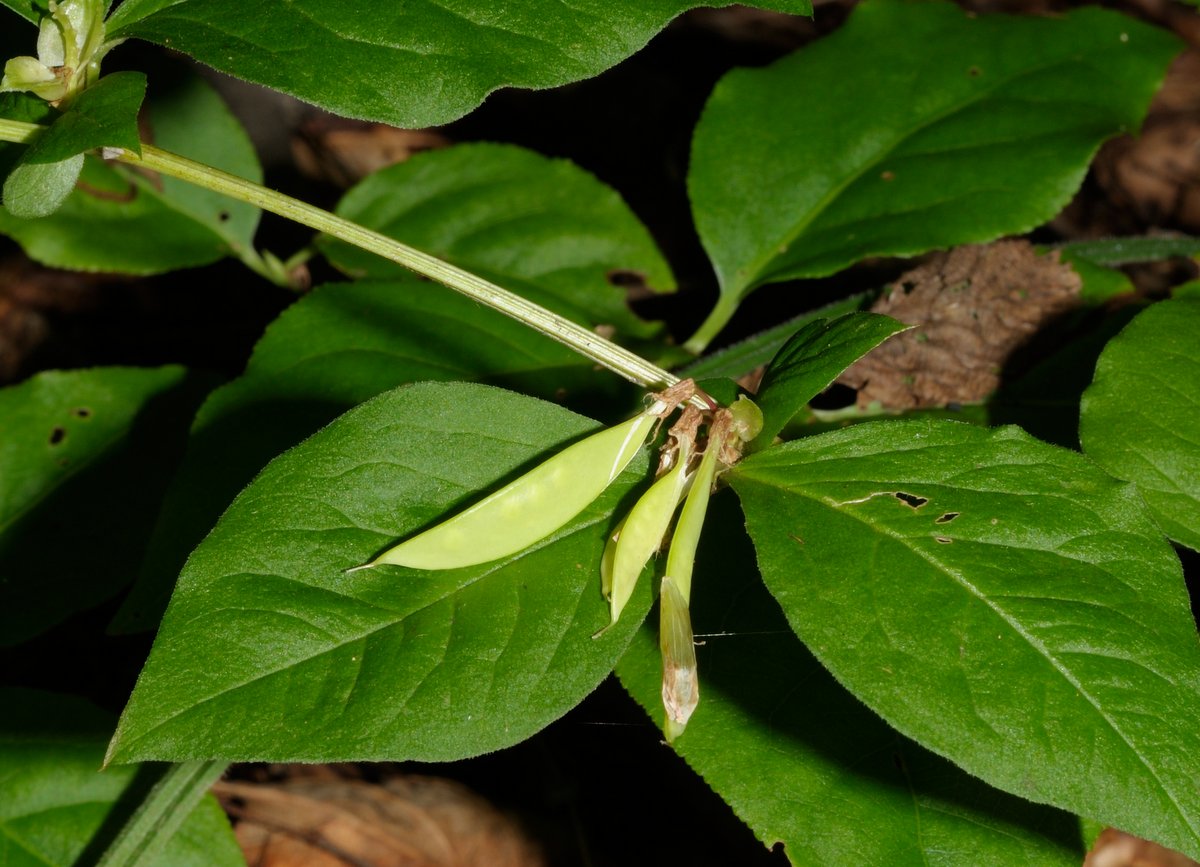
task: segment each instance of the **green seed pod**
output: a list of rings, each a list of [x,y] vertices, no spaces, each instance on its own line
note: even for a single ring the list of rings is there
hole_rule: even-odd
[[[704,454],[693,480],[670,543],[665,572],[669,575],[686,605],[690,600],[690,588],[696,552],[714,481],[720,449],[710,443]]]
[[[601,570],[602,594],[606,600],[611,600],[613,568],[618,540],[625,523],[624,518],[608,539],[601,560]]]
[[[680,448],[675,465],[657,480],[636,503],[625,519],[617,539],[612,560],[610,588],[611,622],[616,623],[621,612],[631,596],[638,577],[648,561],[661,547],[672,517],[685,491],[688,478],[687,467],[690,450],[686,445]]]
[[[662,698],[666,715],[664,734],[669,742],[681,735],[700,700],[694,639],[687,602],[669,575],[662,579],[659,602],[660,608],[660,645],[663,663]]]
[[[648,412],[593,435],[563,450],[516,480],[453,517],[392,548],[361,568],[389,564],[432,570],[468,567],[509,556],[535,543],[559,529],[595,500],[632,460],[642,446],[657,418]]]

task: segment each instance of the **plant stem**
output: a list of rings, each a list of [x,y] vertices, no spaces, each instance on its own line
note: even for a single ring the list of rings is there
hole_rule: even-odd
[[[693,335],[684,344],[684,348],[697,355],[701,354],[708,345],[721,331],[728,323],[736,309],[738,300],[736,296],[723,293],[719,298],[716,305],[705,320]]]
[[[194,761],[169,765],[163,775],[153,787],[97,862],[96,867],[145,867],[161,863],[161,850],[190,814],[195,806],[228,766],[227,761]]]
[[[189,182],[253,205],[376,254],[440,283],[529,326],[629,380],[646,388],[660,389],[675,384],[679,378],[625,349],[601,337],[592,331],[471,273],[329,212],[226,172],[143,143],[141,157],[124,150],[116,159]],[[42,130],[38,125],[0,119],[0,141],[27,143]]]

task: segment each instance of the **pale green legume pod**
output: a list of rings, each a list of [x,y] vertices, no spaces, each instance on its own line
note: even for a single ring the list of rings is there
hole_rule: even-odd
[[[669,546],[665,574],[670,576],[685,604],[689,604],[691,583],[696,553],[715,477],[720,450],[710,443],[703,456],[692,482]]]
[[[620,528],[612,558],[610,590],[611,622],[615,624],[633,592],[637,579],[648,561],[661,547],[673,516],[685,492],[689,476],[687,466],[691,451],[687,444],[680,447],[675,465],[657,480],[643,495],[632,508]]]
[[[554,533],[595,500],[626,467],[642,447],[657,418],[652,407],[643,414],[573,444],[514,481],[455,516],[387,550],[365,566],[389,564],[432,570],[473,566],[512,555]]]

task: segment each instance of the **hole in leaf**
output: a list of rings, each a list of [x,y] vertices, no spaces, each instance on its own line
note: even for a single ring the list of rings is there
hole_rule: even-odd
[[[941,524],[945,524],[951,522],[961,514],[957,512],[947,512],[936,519],[934,523]]]
[[[914,509],[917,509],[926,504],[928,499],[920,496],[898,491],[893,494],[897,499]]]
[[[935,537],[935,541],[941,544],[951,544],[953,540],[947,537],[941,536]]]
[[[646,288],[645,275],[637,271],[625,269],[613,269],[607,272],[606,277],[609,283],[614,286],[622,288]]]
[[[81,419],[89,418],[92,414],[92,410],[87,407],[79,407],[72,411],[75,416]]]
[[[49,439],[49,444],[52,446],[57,446],[66,438],[66,431],[62,426],[57,426],[52,429]]]
[[[224,223],[228,221],[231,217],[230,212],[223,210],[218,213],[218,222]]]

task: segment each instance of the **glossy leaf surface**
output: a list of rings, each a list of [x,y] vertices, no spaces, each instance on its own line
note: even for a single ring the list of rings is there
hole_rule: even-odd
[[[764,69],[733,70],[715,88],[695,133],[688,184],[698,231],[717,271],[722,298],[700,336],[709,340],[743,296],[760,284],[832,273],[870,255],[905,255],[1027,231],[1055,215],[1078,188],[1092,155],[1106,137],[1136,129],[1179,44],[1170,34],[1106,10],[1083,8],[1053,19],[994,15],[969,16],[952,4],[872,0],[857,7],[843,28]]]
[[[138,767],[115,767],[100,771],[106,740],[114,724],[111,716],[79,698],[27,690],[0,688],[0,704],[6,709],[0,720],[0,847],[6,867],[66,867],[92,862],[115,828],[104,823],[126,813],[134,804],[118,800],[142,789]],[[209,795],[194,810],[155,862],[163,867],[241,867],[245,862],[222,809]]]
[[[899,730],[999,788],[1100,820],[1191,854],[1200,853],[1200,734],[1193,723],[1200,711],[1200,649],[1178,561],[1131,486],[1117,482],[1081,455],[1037,442],[1014,427],[991,431],[949,421],[875,422],[784,444],[743,461],[730,476],[743,504],[765,583],[781,605],[793,629],[840,681]]]
[[[543,543],[504,560],[464,569],[429,572],[390,566],[344,573],[415,530],[440,520],[595,427],[593,423],[550,404],[480,385],[425,383],[390,391],[357,408],[270,464],[238,498],[187,562],[143,672],[109,749],[113,760],[206,758],[304,760],[395,759],[447,760],[494,750],[521,741],[578,703],[610,671],[649,607],[649,592],[636,593],[627,619],[597,640],[590,637],[609,620],[596,569],[615,507],[646,474],[647,462],[640,458],[596,502]]]
[[[32,258],[52,267],[145,274],[207,264],[250,247],[260,214],[256,208],[179,180],[140,172],[87,157],[78,186],[55,214],[38,220],[18,220],[0,209],[0,232],[14,238]],[[166,73],[155,78],[145,113],[151,140],[158,146],[255,181],[262,181],[261,169],[247,135],[209,85],[195,77],[178,78]]]
[[[754,401],[763,412],[763,427],[756,442],[759,446],[769,444],[799,410],[833,382],[835,378],[854,362],[892,335],[910,327],[887,316],[864,312],[848,314],[832,320],[818,319],[797,332],[778,352],[767,367]]]
[[[1080,435],[1085,452],[1113,475],[1134,482],[1164,530],[1171,538],[1200,551],[1200,296],[1158,303],[1139,314],[1104,350],[1097,365],[1094,381],[1083,396]]]
[[[171,471],[182,450],[184,436],[207,383],[190,379],[182,367],[151,369],[113,368],[45,373],[0,391],[0,644],[15,644],[109,597],[129,581],[140,560]]]
[[[674,290],[673,276],[646,229],[616,192],[567,160],[551,159],[513,145],[483,144],[464,145],[428,152],[370,175],[345,195],[336,211],[341,216],[500,282],[504,286],[575,320],[615,326],[618,336],[647,337],[661,330],[660,326],[638,319],[625,303],[625,287],[634,282],[660,292]],[[338,267],[354,276],[393,277],[405,271],[401,266],[334,239],[322,238],[322,248]]]
[[[734,497],[716,495],[700,547],[692,603],[702,697],[686,731],[672,746],[768,847],[782,841],[791,863],[811,867],[839,864],[977,867],[981,865],[1079,865],[1075,817],[998,792],[898,734],[835,682],[794,635],[753,568],[754,551],[746,537]],[[622,681],[658,725],[662,718],[660,659],[655,631],[645,625],[617,667]]]
[[[233,0],[127,0],[110,19],[110,37],[140,37],[182,51],[222,71],[289,93],[342,115],[376,120],[407,128],[443,124],[470,111],[492,91],[504,86],[546,88],[593,76],[638,50],[677,14],[701,4],[690,0],[595,0],[570,4],[540,0],[481,5],[459,0],[391,6],[357,7],[334,0],[308,0],[260,7]],[[758,0],[753,6],[806,15],[812,13],[810,0]]]

